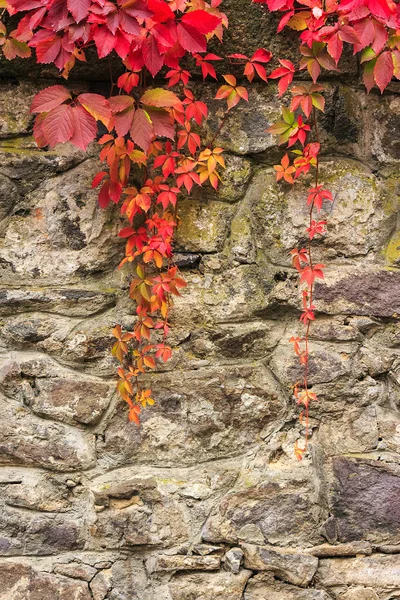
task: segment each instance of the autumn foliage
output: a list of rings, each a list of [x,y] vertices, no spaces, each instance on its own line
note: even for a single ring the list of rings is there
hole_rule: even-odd
[[[154,403],[151,390],[142,387],[140,375],[172,357],[168,337],[173,300],[186,285],[173,259],[173,238],[178,223],[177,202],[182,195],[191,193],[193,186],[210,185],[217,190],[225,163],[222,149],[215,142],[219,131],[210,143],[204,144],[200,128],[208,115],[208,106],[195,97],[190,81],[195,76],[217,79],[215,66],[223,57],[208,51],[208,42],[214,38],[222,42],[228,19],[221,9],[219,0],[6,0],[0,31],[0,44],[6,59],[27,58],[33,51],[38,63],[54,64],[66,80],[76,61],[86,61],[88,52],[95,50],[99,59],[112,55],[120,57],[125,70],[113,84],[109,97],[93,93],[73,94],[65,85],[52,85],[36,95],[30,110],[35,116],[34,135],[39,147],[51,147],[68,141],[84,151],[96,139],[100,147],[99,157],[104,166],[93,179],[101,208],[117,203],[127,223],[118,234],[125,242],[125,254],[119,267],[131,268],[130,296],[136,304],[137,317],[132,331],[123,331],[118,324],[113,331],[116,340],[112,352],[119,362],[117,390],[129,409],[129,419],[138,423],[142,408]],[[304,327],[304,336],[291,338],[295,352],[304,368],[304,378],[294,385],[294,394],[306,417],[306,444],[295,449],[300,459],[307,445],[309,403],[317,399],[308,387],[309,330],[315,318],[314,282],[324,277],[324,265],[313,263],[311,243],[315,237],[325,235],[327,222],[318,216],[322,208],[333,201],[332,194],[319,179],[319,163],[321,150],[318,132],[318,112],[325,109],[324,89],[319,81],[327,71],[338,71],[345,43],[360,55],[367,90],[377,85],[382,93],[393,77],[400,78],[400,6],[391,0],[254,0],[264,5],[266,10],[281,13],[278,32],[287,27],[299,33],[299,52],[297,65],[283,57],[274,59],[273,68],[266,71],[273,57],[267,49],[259,48],[251,56],[235,53],[228,58],[243,66],[243,79],[276,82],[279,96],[286,96],[281,119],[268,128],[288,150],[275,168],[277,180],[294,186],[300,177],[313,173],[314,181],[305,199],[309,212],[306,234],[309,241],[306,247],[292,250],[292,264],[300,276],[302,309],[300,320]],[[215,98],[226,103],[226,114],[248,98],[247,87],[232,74],[225,74]],[[295,79],[305,70],[312,81]],[[15,27],[8,28],[9,16]]]

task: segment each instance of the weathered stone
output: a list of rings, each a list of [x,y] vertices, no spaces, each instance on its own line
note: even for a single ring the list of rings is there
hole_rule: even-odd
[[[88,565],[77,563],[71,563],[67,564],[58,564],[54,569],[54,573],[66,576],[71,578],[84,580],[85,581],[90,581],[96,575],[97,571],[96,569]]]
[[[78,423],[91,424],[98,420],[108,406],[113,388],[102,381],[90,376],[84,377],[74,372],[62,368],[54,361],[40,355],[15,354],[13,358],[0,364],[0,382],[8,396],[25,404],[37,415],[44,416],[72,424]]]
[[[40,466],[53,470],[68,471],[92,467],[95,463],[94,446],[93,436],[84,434],[69,426],[58,423],[47,422],[31,414],[29,410],[3,397],[0,401],[0,413],[3,424],[0,434],[0,464],[8,464],[13,463]]]
[[[272,373],[261,364],[257,366],[243,364],[239,367],[227,366],[203,368],[186,372],[180,381],[179,388],[175,387],[176,377],[175,372],[158,374],[152,379],[158,390],[158,403],[149,411],[144,411],[141,428],[134,428],[127,422],[125,406],[120,405],[120,409],[105,430],[104,443],[98,443],[99,459],[109,464],[111,460],[115,466],[129,463],[134,456],[136,463],[150,463],[154,465],[190,465],[199,460],[232,456],[248,450],[266,424],[280,418],[285,408]]]
[[[76,166],[86,160],[90,152],[86,153],[70,144],[59,144],[56,148],[44,151],[38,148],[32,136],[24,135],[0,140],[0,158],[2,165],[2,174],[14,183],[22,194],[34,189],[44,180]],[[23,208],[20,202],[18,210],[23,214],[29,214],[35,208],[27,206]]]
[[[196,544],[193,548],[194,552],[202,556],[206,556],[215,552],[220,552],[222,547],[218,546],[214,546],[207,544]]]
[[[29,566],[21,563],[8,561],[4,561],[0,563],[0,580],[1,584],[0,595],[1,600],[43,600],[47,599],[58,600],[91,600],[91,596],[88,588],[87,583],[81,582],[60,576],[37,572]]]
[[[252,464],[244,465],[235,487],[227,493],[205,523],[202,532],[203,539],[212,543],[227,542],[232,544],[253,543],[259,545],[275,544],[280,546],[284,545],[300,546],[302,542],[309,543],[313,540],[317,543],[323,541],[317,531],[318,527],[319,511],[317,507],[315,493],[310,476],[312,472],[304,465],[297,465],[291,457],[289,465],[284,458],[279,464],[281,468],[260,459],[256,466]],[[289,452],[293,453],[293,441]],[[290,519],[286,516],[290,514]]]
[[[30,555],[34,556],[53,555],[58,553],[83,549],[85,545],[86,529],[82,513],[83,506],[70,513],[53,513],[37,512],[28,510],[22,511],[11,506],[5,506],[2,511],[2,519],[0,525],[0,554],[7,556]]]
[[[241,564],[243,560],[243,556],[244,556],[242,548],[232,548],[224,555],[224,562],[226,566],[231,572],[236,574],[239,573]]]
[[[109,570],[104,570],[97,574],[91,581],[89,585],[93,598],[93,600],[104,600],[109,592],[112,588],[113,583],[112,574],[112,569],[107,569]]]
[[[352,269],[342,270],[333,277],[329,275],[326,284],[317,283],[315,292],[321,310],[328,312],[347,314],[356,313],[363,315],[381,317],[396,317],[400,312],[399,292],[400,288],[400,274],[392,271],[381,271],[364,269],[361,273]]]
[[[364,588],[357,587],[359,588],[354,588],[349,590],[342,595],[340,595],[340,600],[379,600],[377,593],[373,589],[369,588]]]
[[[172,478],[170,470],[145,467],[118,469],[107,475],[94,479],[91,486],[95,504],[104,509],[97,513],[97,518],[91,529],[94,545],[100,548],[110,547],[160,546],[166,548],[184,544],[198,537],[200,528],[215,501],[236,480],[238,467],[234,462],[224,461],[219,464],[207,466],[201,468],[175,469]],[[219,561],[220,557],[212,557],[211,564],[215,558]],[[208,548],[207,552],[219,549]]]
[[[400,555],[395,555],[391,556],[385,555],[375,554],[369,557],[350,559],[321,559],[319,563],[318,574],[318,579],[321,584],[326,587],[359,585],[368,587],[389,589],[395,587],[400,587]]]
[[[374,547],[374,549],[378,552],[386,554],[400,554],[400,545],[394,545],[386,544],[384,545],[379,545]]]
[[[244,596],[244,600],[331,600],[326,591],[313,589],[306,590],[290,585],[277,582],[262,575],[257,575],[250,579],[246,587]]]
[[[146,563],[147,570],[150,574],[158,572],[181,571],[194,571],[198,570],[205,571],[211,571],[218,570],[222,559],[218,556],[205,556],[163,555],[149,557]]]
[[[305,549],[304,552],[319,558],[330,557],[337,557],[363,555],[372,555],[372,548],[370,542],[358,541],[346,543],[334,545],[324,544],[310,548]]]
[[[343,452],[349,452],[359,453],[372,451],[377,448],[379,442],[380,432],[378,427],[377,412],[375,406],[371,405],[364,407],[352,407],[346,409],[340,419],[324,418],[321,423],[315,439],[315,443],[318,447],[322,447],[325,455],[337,455]],[[363,397],[367,396],[364,392]]]
[[[355,540],[368,540],[374,542],[380,542],[389,541],[393,543],[400,541],[400,512],[396,499],[400,491],[400,477],[399,468],[395,465],[385,464],[380,461],[343,457],[333,458],[334,486],[330,503],[338,541],[349,542]]]
[[[60,476],[45,473],[31,469],[20,467],[3,468],[0,471],[0,497],[3,497],[6,505],[33,510],[57,513],[62,513],[71,508],[72,504],[67,486]]]
[[[98,163],[93,160],[88,160],[82,164],[62,175],[46,181],[30,193],[28,205],[36,207],[27,214],[14,214],[9,220],[0,249],[0,258],[4,264],[3,279],[5,283],[14,283],[16,277],[29,281],[38,280],[55,285],[65,285],[66,281],[77,281],[80,275],[101,270],[105,272],[118,265],[118,255],[121,245],[116,235],[117,229],[116,219],[110,224],[111,212],[97,210],[97,192],[89,192],[91,179],[98,169]]]
[[[244,566],[249,569],[254,570],[269,571],[273,573],[275,577],[302,587],[306,587],[311,581],[316,571],[318,564],[318,558],[309,556],[280,548],[263,546],[259,546],[248,544],[241,544],[244,554]]]
[[[39,88],[32,82],[17,82],[14,84],[2,84],[0,87],[0,138],[28,133],[33,123],[33,117],[27,110]]]
[[[217,600],[241,600],[246,583],[252,572],[243,570],[238,575],[223,572],[217,573],[197,574],[176,576],[168,586],[171,600]]]
[[[19,289],[21,290],[7,289],[0,289],[0,315],[13,315],[24,312],[37,311],[53,312],[60,315],[67,315],[77,317],[85,317],[96,313],[107,308],[115,305],[116,301],[116,297],[115,293],[105,293],[94,290],[74,288],[68,288],[59,290],[50,288],[34,289]]]
[[[221,250],[228,230],[231,216],[233,213],[233,209],[229,204],[215,201],[196,201],[192,199],[188,199],[179,203],[178,213],[181,223],[177,230],[176,237],[176,247],[178,251],[191,252],[191,253],[202,252],[217,252]]]

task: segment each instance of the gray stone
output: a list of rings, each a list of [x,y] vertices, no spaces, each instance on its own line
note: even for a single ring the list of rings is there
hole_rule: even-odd
[[[318,579],[323,586],[328,587],[350,585],[389,589],[395,587],[400,587],[400,555],[394,555],[392,556],[386,555],[375,554],[369,557],[350,559],[321,559],[319,563],[318,574]]]
[[[324,544],[310,548],[305,549],[304,552],[319,558],[330,557],[357,556],[358,555],[372,555],[372,548],[370,542],[358,541],[352,542],[334,545]]]
[[[380,461],[343,457],[337,457],[333,459],[334,485],[331,501],[331,510],[337,534],[338,541],[347,542],[355,540],[367,540],[373,542],[388,542],[394,543],[400,541],[400,514],[398,505],[396,501],[400,488],[399,470],[397,465],[384,464]]]
[[[274,576],[287,582],[298,586],[305,587],[309,585],[316,571],[318,564],[318,559],[313,556],[308,556],[304,554],[275,547],[259,546],[248,544],[241,544],[244,554],[244,566],[249,569],[272,572]]]
[[[9,600],[43,600],[47,599],[58,600],[92,600],[86,583],[59,576],[38,572],[23,563],[2,561],[0,565],[0,576],[1,586],[0,597]]]
[[[243,560],[243,556],[244,556],[242,548],[232,548],[224,555],[224,562],[226,566],[231,572],[236,574],[239,573],[241,564]]]
[[[33,280],[54,285],[65,285],[66,281],[73,282],[78,281],[80,275],[102,270],[106,272],[117,266],[122,245],[117,236],[117,224],[115,219],[110,223],[112,208],[104,212],[98,208],[96,190],[90,191],[90,183],[99,166],[97,162],[90,159],[66,173],[46,181],[30,193],[28,206],[34,206],[34,210],[21,214],[14,212],[6,228],[0,249],[0,258],[5,267],[3,271],[3,282],[13,284],[16,277],[24,279],[26,283]]]
[[[314,589],[307,590],[297,587],[274,581],[272,577],[268,578],[264,575],[256,575],[250,579],[246,588],[244,596],[244,600],[331,600],[326,591]]]
[[[100,549],[105,547],[114,548],[119,547],[133,549],[138,546],[173,548],[168,557],[162,557],[167,561],[178,552],[174,549],[179,545],[185,547],[192,540],[197,540],[201,526],[215,501],[235,480],[238,468],[234,461],[222,461],[218,464],[198,468],[174,469],[173,476],[170,469],[160,469],[153,467],[142,467],[117,469],[106,475],[95,478],[91,484],[91,491],[94,497],[94,502],[100,509],[91,528],[92,544]],[[215,564],[221,557],[204,555],[205,563]],[[191,557],[194,563],[198,557],[201,564],[203,556]],[[207,549],[207,553],[219,550],[213,547]]]
[[[177,388],[174,383],[176,377],[173,371],[154,375],[151,385],[158,388],[158,402],[149,410],[143,411],[142,426],[136,429],[127,421],[125,403],[121,403],[104,432],[104,441],[98,444],[99,460],[108,463],[113,462],[114,466],[129,464],[134,457],[136,463],[162,466],[169,465],[193,465],[198,461],[235,456],[248,450],[265,425],[279,419],[285,408],[272,373],[262,365],[243,364],[239,366],[204,367],[186,371]]]
[[[256,468],[253,464],[243,467],[242,475],[234,488],[226,494],[203,526],[202,535],[203,539],[212,543],[226,542],[230,544],[254,543],[258,545],[299,546],[302,542],[309,543],[314,539],[316,544],[323,540],[318,533],[319,510],[315,502],[313,486],[309,471],[305,465],[300,468],[295,462],[287,464],[284,459],[280,464],[282,470],[260,459]],[[293,440],[287,449],[293,454]],[[285,473],[283,481],[279,478]],[[290,520],[286,517],[290,514]]]
[[[353,312],[363,315],[381,317],[396,317],[400,312],[399,294],[400,284],[400,274],[395,272],[374,270],[369,271],[365,269],[361,273],[350,270],[337,273],[335,279],[325,284],[317,283],[316,292],[321,310],[345,314],[349,314]]]
[[[113,586],[112,572],[111,568],[107,570],[104,570],[99,573],[91,580],[89,585],[93,599],[94,600],[104,600]]]
[[[192,199],[187,199],[179,203],[178,211],[178,215],[181,221],[176,234],[176,249],[181,252],[187,252],[191,253],[202,252],[216,252],[221,250],[228,230],[231,217],[233,213],[233,209],[229,204],[215,201],[196,201]]]
[[[42,355],[25,353],[21,355],[15,354],[13,358],[0,363],[0,381],[7,396],[30,407],[33,413],[71,424],[92,424],[97,421],[107,408],[114,387],[92,376],[83,376],[61,367],[55,362]]]
[[[148,559],[146,565],[149,574],[160,572],[179,571],[212,571],[220,569],[221,557],[212,555],[206,556],[164,555],[159,555],[157,556],[153,556]]]
[[[0,289],[0,315],[14,315],[17,313],[35,311],[53,312],[59,315],[67,315],[77,317],[86,317],[96,313],[106,308],[114,306],[116,302],[116,297],[115,293],[109,292],[103,293],[96,290],[73,288],[62,289],[41,288],[30,289],[24,288],[19,290],[9,289]]]
[[[371,588],[357,587],[359,588],[354,588],[349,590],[342,595],[340,595],[340,600],[379,600],[379,597],[375,591]]]
[[[58,564],[54,569],[54,573],[63,575],[70,578],[79,579],[86,581],[90,581],[96,575],[97,571],[96,569],[88,565],[77,563],[71,563],[67,564]]]
[[[3,397],[0,401],[0,413],[3,424],[0,435],[0,464],[20,464],[44,467],[51,470],[70,471],[93,467],[95,463],[94,444],[93,435],[87,435],[67,425],[43,420],[32,414],[28,409]]]
[[[184,575],[174,577],[168,585],[171,600],[216,600],[241,600],[246,583],[252,572],[243,570],[238,575],[225,572],[215,573]]]

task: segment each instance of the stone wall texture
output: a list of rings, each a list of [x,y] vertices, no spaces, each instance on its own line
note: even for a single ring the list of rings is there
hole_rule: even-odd
[[[176,257],[190,285],[176,304],[172,331],[173,359],[148,379],[158,402],[144,413],[142,428],[128,423],[125,407],[115,396],[115,364],[110,355],[111,329],[117,322],[132,328],[135,307],[127,298],[128,272],[116,272],[122,248],[115,234],[121,224],[117,209],[99,210],[90,183],[97,166],[95,145],[85,154],[67,145],[45,152],[35,148],[28,108],[34,93],[51,83],[55,73],[43,69],[35,80],[22,61],[2,66],[0,99],[0,600],[393,600],[400,597],[400,174],[400,88],[394,84],[382,95],[364,93],[354,60],[349,56],[342,76],[327,83],[328,108],[320,123],[324,152],[321,174],[336,198],[329,215],[329,235],[315,244],[317,261],[327,263],[326,280],[315,288],[319,317],[312,331],[311,382],[321,401],[312,407],[311,456],[297,463],[292,446],[303,433],[290,392],[299,370],[287,339],[299,331],[300,300],[297,274],[291,269],[288,250],[303,243],[305,183],[292,187],[275,183],[273,166],[281,152],[266,130],[280,110],[274,86],[253,85],[249,103],[232,114],[219,142],[227,149],[227,169],[218,194],[204,188],[181,203]],[[275,35],[274,22],[245,0],[234,0],[228,50],[250,51],[261,44],[290,57],[292,40]],[[67,85],[97,91],[104,74],[91,65]],[[215,129],[223,108],[212,103],[209,137]],[[196,84],[203,98],[212,98],[216,86]]]

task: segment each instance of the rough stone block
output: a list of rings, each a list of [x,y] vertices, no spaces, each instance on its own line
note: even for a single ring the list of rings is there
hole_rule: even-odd
[[[274,576],[287,582],[298,586],[305,587],[310,583],[316,571],[318,564],[318,558],[275,547],[259,546],[248,544],[241,544],[244,554],[244,566],[252,570],[273,572]]]

